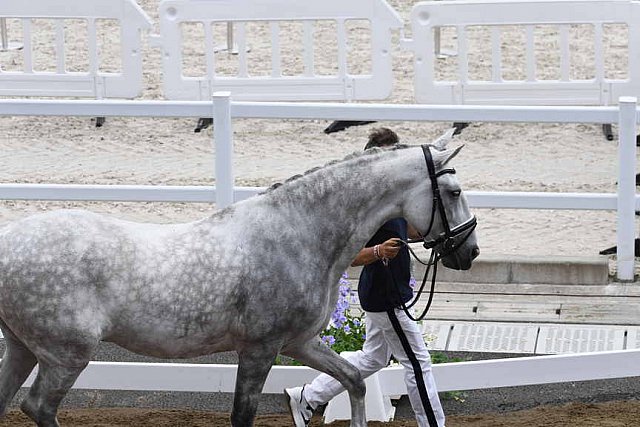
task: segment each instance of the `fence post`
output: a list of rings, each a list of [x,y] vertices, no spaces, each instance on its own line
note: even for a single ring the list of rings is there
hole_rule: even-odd
[[[636,163],[636,130],[637,120],[636,116],[637,98],[633,97],[619,97],[619,137],[618,154],[619,174],[618,178],[617,223],[617,278],[621,281],[634,281],[634,258],[635,246],[634,241],[636,236],[635,225],[635,185]]]
[[[228,206],[234,202],[233,150],[233,132],[231,118],[231,92],[215,92],[213,95],[213,115],[215,154],[216,206],[219,210]]]

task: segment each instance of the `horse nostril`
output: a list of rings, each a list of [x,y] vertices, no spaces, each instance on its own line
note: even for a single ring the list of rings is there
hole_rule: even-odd
[[[478,257],[480,253],[480,249],[477,247],[475,247],[472,251],[472,258],[474,259]]]

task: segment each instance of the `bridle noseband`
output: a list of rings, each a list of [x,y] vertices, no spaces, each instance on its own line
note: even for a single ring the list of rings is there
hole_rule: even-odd
[[[440,192],[437,178],[446,174],[456,174],[455,168],[447,168],[436,172],[432,155],[428,143],[421,146],[423,151],[431,184],[433,196],[432,209],[429,226],[422,239],[403,241],[402,242],[418,262],[427,266],[422,283],[414,299],[408,304],[401,303],[401,306],[409,318],[415,321],[422,320],[426,315],[433,300],[438,261],[443,257],[454,255],[458,261],[457,250],[465,243],[477,226],[477,220],[475,216],[452,228],[450,227]],[[417,303],[424,289],[430,270],[433,265],[433,272],[429,299],[422,314],[414,319],[409,310]],[[408,244],[422,241],[426,249],[432,250],[428,263],[420,260]],[[436,213],[439,213],[444,230],[434,239],[429,238],[434,224]],[[399,289],[394,277],[390,274],[398,294]]]

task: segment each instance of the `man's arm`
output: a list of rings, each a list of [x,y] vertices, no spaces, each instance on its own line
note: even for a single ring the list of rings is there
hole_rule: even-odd
[[[395,258],[399,251],[401,246],[399,239],[393,238],[372,247],[366,247],[360,250],[351,264],[352,267],[367,265],[384,258],[389,259]]]

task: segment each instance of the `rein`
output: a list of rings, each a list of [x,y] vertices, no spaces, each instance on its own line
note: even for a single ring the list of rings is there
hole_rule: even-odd
[[[430,223],[423,239],[400,241],[402,245],[406,246],[412,256],[421,264],[427,267],[420,287],[414,298],[409,304],[401,303],[401,307],[409,318],[414,321],[422,321],[427,314],[431,306],[434,297],[438,262],[441,258],[452,254],[458,259],[457,250],[469,237],[477,225],[477,220],[475,216],[451,229],[448,221],[437,180],[437,178],[445,174],[456,174],[455,168],[442,169],[436,173],[433,158],[428,144],[424,144],[422,147],[432,187],[433,199]],[[419,300],[424,290],[431,267],[433,268],[429,298],[424,310],[419,316],[415,317],[411,314],[410,310]],[[422,261],[411,248],[408,244],[422,242],[424,247],[432,251],[428,262]],[[444,229],[435,239],[427,240],[434,224],[436,213],[439,213]],[[386,263],[387,270],[390,275],[396,291],[400,296],[400,289]]]

